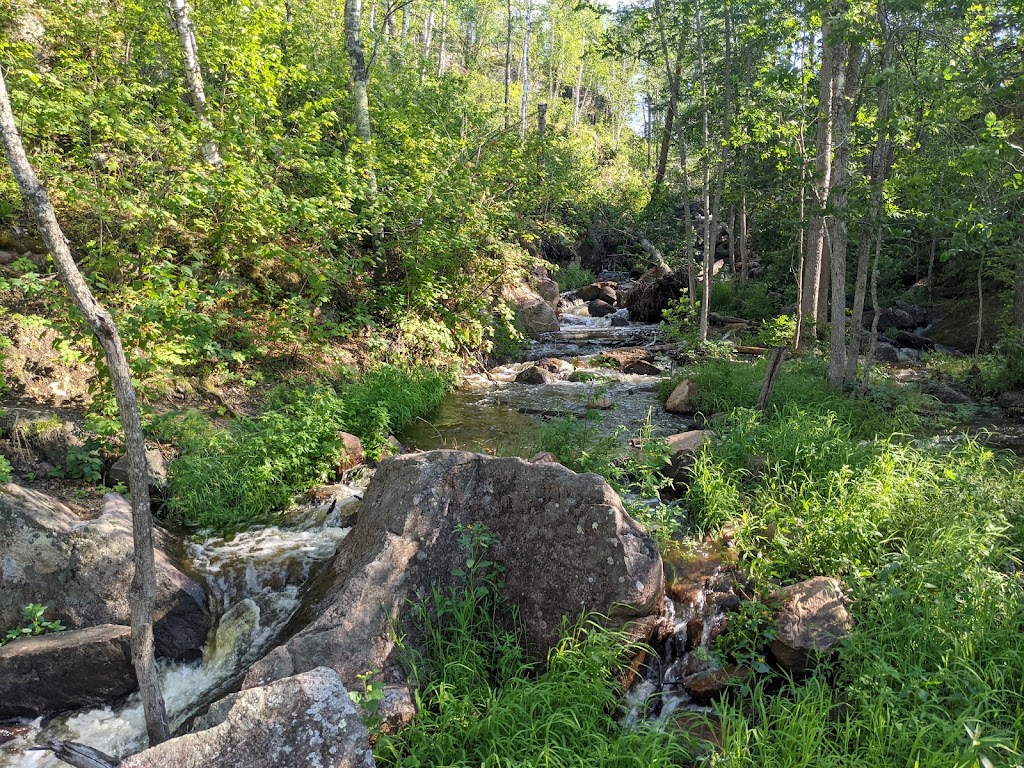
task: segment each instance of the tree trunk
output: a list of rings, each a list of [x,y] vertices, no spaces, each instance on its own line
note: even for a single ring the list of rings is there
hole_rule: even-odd
[[[353,118],[357,136],[368,145],[372,140],[372,134],[368,102],[368,71],[366,66],[363,45],[360,33],[361,26],[362,0],[345,0],[344,30],[345,34],[345,45],[352,72]],[[377,182],[373,165],[369,162],[367,169],[368,198],[373,201],[377,194]]]
[[[691,311],[695,308],[694,304],[696,300],[696,287],[695,282],[696,272],[694,256],[694,242],[692,220],[690,208],[690,190],[688,170],[688,155],[682,125],[677,122],[677,135],[683,186],[684,220],[684,245],[687,267],[687,281],[688,299]]]
[[[821,312],[820,304],[825,258],[825,221],[831,185],[833,142],[833,106],[835,72],[838,66],[829,15],[824,15],[822,22],[822,59],[819,71],[820,80],[816,148],[815,173],[813,184],[816,200],[816,209],[808,230],[802,303],[804,322],[810,321],[812,338],[818,338],[818,324]]]
[[[441,0],[441,9],[439,39],[438,72],[439,78],[444,76],[446,67],[445,58],[447,18],[447,0]]]
[[[976,361],[980,353],[983,335],[984,309],[983,280],[984,258],[983,252],[979,260],[979,265],[977,273],[977,291],[978,301],[976,342],[974,352],[974,357]]]
[[[868,269],[873,235],[880,228],[884,202],[884,183],[892,162],[892,154],[889,149],[888,126],[890,103],[889,81],[886,72],[892,62],[893,42],[884,8],[880,4],[878,11],[879,22],[885,39],[880,66],[884,78],[879,87],[876,146],[869,160],[868,174],[871,188],[868,216],[861,232],[851,325],[851,331],[848,343],[846,382],[856,382],[857,374],[857,364],[861,346],[860,339],[868,277]]]
[[[1018,253],[1017,258],[1018,259],[1015,272],[1013,315],[1013,324],[1016,329],[1024,330],[1024,253]]]
[[[215,167],[221,167],[222,161],[217,144],[209,135],[212,131],[212,125],[206,115],[206,97],[194,31],[190,18],[187,0],[167,0],[168,8],[178,36],[180,52],[185,76],[185,81],[197,119],[203,132],[207,134],[203,141],[201,152],[205,161]]]
[[[680,48],[669,84],[670,94],[664,122],[662,139],[659,154],[654,183],[655,194],[663,183],[667,168],[669,152],[673,135],[673,129],[678,100],[678,90],[682,69],[682,52]]]
[[[520,130],[521,136],[526,137],[528,126],[527,120],[528,116],[529,76],[529,50],[532,21],[533,0],[529,0],[526,17],[521,69],[521,79],[522,90],[520,112]]]
[[[504,81],[504,126],[506,130],[510,127],[510,99],[512,48],[513,24],[513,17],[512,0],[507,0],[507,20]]]
[[[110,314],[97,302],[78,269],[60,227],[46,191],[29,162],[16,126],[4,77],[0,72],[0,133],[9,165],[57,268],[61,281],[103,348],[120,416],[129,462],[129,482],[133,519],[133,576],[129,592],[131,617],[131,654],[142,697],[149,741],[152,746],[168,739],[168,723],[155,663],[152,621],[156,592],[153,540],[153,522],[150,509],[149,480],[143,433],[129,367],[117,329]]]
[[[576,85],[574,92],[574,103],[572,123],[574,127],[578,125],[580,119],[584,62],[584,56],[586,49],[586,40],[584,35],[582,45]]]
[[[835,390],[845,389],[847,370],[846,307],[846,287],[848,228],[846,205],[848,198],[848,184],[855,97],[858,89],[862,48],[844,41],[837,47],[842,65],[837,67],[834,103],[834,128],[835,154],[832,178],[833,234],[830,252],[831,276],[831,329],[828,383]]]
[[[701,1],[697,0],[695,7],[695,13],[700,87],[702,103],[702,128],[704,152],[702,170],[704,216],[703,221],[703,293],[700,316],[700,340],[704,342],[708,340],[710,303],[714,263],[714,246],[711,242],[712,220],[710,178],[710,159],[711,146],[709,130],[709,108],[707,88],[707,77],[704,52]]]

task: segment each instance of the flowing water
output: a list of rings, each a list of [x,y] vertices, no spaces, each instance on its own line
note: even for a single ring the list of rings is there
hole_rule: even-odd
[[[160,675],[171,727],[176,729],[210,703],[228,692],[249,666],[269,650],[301,606],[306,589],[335,554],[337,546],[350,529],[343,526],[360,501],[362,488],[341,485],[325,487],[315,500],[306,501],[289,512],[287,524],[258,528],[227,538],[216,537],[183,542],[184,570],[206,588],[215,625],[209,636],[202,660],[189,663],[160,663]],[[30,745],[50,739],[63,739],[86,744],[118,758],[145,747],[145,730],[141,702],[136,693],[120,705],[63,714],[51,720],[23,721],[17,725],[17,737],[0,747],[0,767],[46,767],[65,766],[48,752],[26,750]]]
[[[616,326],[607,318],[590,318],[571,308],[562,318],[562,329],[534,341],[526,355],[526,362],[504,366],[467,378],[462,388],[448,397],[429,421],[415,424],[402,434],[402,442],[414,449],[453,448],[489,453],[531,455],[535,450],[536,427],[552,416],[582,416],[600,407],[595,429],[630,437],[646,426],[663,435],[687,430],[691,422],[663,410],[655,389],[660,376],[629,375],[602,364],[596,356],[614,347],[655,346],[655,326],[636,324]],[[248,666],[263,655],[286,631],[348,530],[344,523],[359,502],[362,489],[338,485],[289,512],[287,525],[254,529],[229,538],[186,540],[180,553],[187,573],[206,588],[215,622],[200,662],[161,665],[161,679],[173,730],[236,685]],[[667,555],[666,623],[659,646],[660,656],[649,663],[631,695],[637,714],[665,716],[681,707],[700,708],[682,681],[702,668],[698,648],[707,645],[724,624],[724,613],[732,594],[732,549],[720,542],[693,546]],[[145,731],[140,700],[134,695],[121,705],[63,714],[49,721],[24,721],[12,729],[19,734],[0,749],[0,767],[63,765],[48,753],[26,751],[27,747],[49,738],[77,741],[119,757],[144,747]],[[514,378],[533,361],[554,356],[573,364],[577,380],[535,385],[517,383]],[[673,363],[664,356],[653,361],[668,375]]]

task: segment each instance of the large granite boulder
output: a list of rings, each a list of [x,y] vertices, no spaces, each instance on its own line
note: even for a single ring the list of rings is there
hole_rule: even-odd
[[[137,687],[130,651],[130,626],[105,624],[80,630],[23,638],[0,648],[0,718],[21,717],[35,717],[45,713],[74,708],[102,705],[127,695]]]
[[[503,292],[503,300],[514,309],[516,325],[527,335],[536,335],[542,333],[558,331],[559,327],[558,317],[554,308],[539,294],[527,284],[520,284],[515,286],[506,287]]]
[[[852,620],[846,609],[846,600],[839,581],[835,578],[820,576],[784,588],[785,603],[777,619],[777,634],[771,645],[771,651],[777,662],[790,673],[796,676],[808,674],[820,659],[830,654],[833,650],[849,633],[852,628]]]
[[[251,768],[373,768],[374,762],[367,732],[357,709],[337,674],[332,669],[319,668],[265,686],[230,695],[213,704],[205,715],[197,719],[192,732],[126,758],[120,764],[121,768],[234,768],[241,766]]]
[[[433,586],[446,587],[457,583],[452,570],[463,567],[470,554],[461,544],[459,526],[483,525],[497,537],[487,556],[504,567],[504,595],[518,607],[527,627],[528,642],[542,653],[557,643],[562,619],[574,620],[587,611],[601,612],[613,626],[661,612],[665,582],[660,555],[648,534],[624,512],[620,499],[599,475],[577,473],[555,463],[528,463],[518,458],[495,458],[458,451],[434,451],[391,458],[382,462],[366,492],[360,515],[349,536],[341,544],[333,566],[333,584],[316,610],[316,621],[250,668],[242,687],[254,686],[321,666],[333,667],[347,685],[354,685],[357,675],[373,669],[384,669],[383,680],[402,682],[393,651],[395,621],[412,631],[406,610],[410,601],[425,598]]]
[[[104,496],[102,514],[94,519],[83,519],[66,505],[42,493],[10,484],[0,488],[0,627],[18,626],[23,607],[31,602],[48,606],[47,615],[73,629],[105,624],[130,625],[129,588],[133,572],[133,546],[130,504],[117,493]],[[157,656],[179,659],[199,658],[210,627],[206,596],[202,588],[175,566],[160,546],[156,549],[157,593],[154,630]]]

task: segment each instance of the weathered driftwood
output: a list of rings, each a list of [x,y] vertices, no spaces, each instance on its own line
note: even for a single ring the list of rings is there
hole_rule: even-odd
[[[785,357],[786,351],[786,347],[775,347],[769,360],[756,409],[761,411],[765,410],[774,388],[777,376],[780,370]]]

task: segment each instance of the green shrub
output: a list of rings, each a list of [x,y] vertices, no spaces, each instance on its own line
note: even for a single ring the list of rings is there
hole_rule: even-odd
[[[63,631],[67,628],[58,620],[45,620],[44,615],[48,606],[33,603],[25,606],[22,611],[22,615],[26,622],[23,626],[9,630],[4,635],[0,636],[0,646],[25,637],[36,636],[44,634]]]
[[[12,473],[13,469],[8,459],[0,453],[0,484],[10,483],[12,480]]]
[[[559,266],[555,269],[552,275],[553,279],[558,283],[560,292],[572,291],[594,282],[595,276],[591,271],[576,265],[570,264]]]
[[[254,522],[287,505],[295,493],[334,476],[341,444],[338,432],[347,431],[359,436],[369,456],[378,456],[388,436],[416,418],[432,411],[452,385],[449,376],[426,370],[406,371],[386,365],[368,372],[361,380],[334,389],[326,386],[278,390],[270,395],[265,410],[257,417],[236,419],[228,429],[214,429],[195,413],[160,423],[157,428],[162,436],[177,439],[184,452],[170,467],[170,511],[187,525],[225,530]]]

